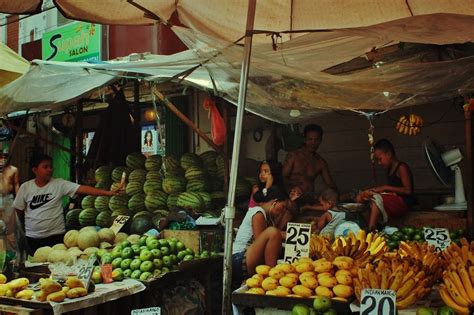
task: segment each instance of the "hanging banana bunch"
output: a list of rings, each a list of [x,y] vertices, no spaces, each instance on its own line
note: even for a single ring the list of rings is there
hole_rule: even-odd
[[[423,126],[423,118],[419,116],[414,114],[409,114],[411,115],[402,115],[397,122],[396,127],[396,128],[400,133],[405,135],[414,136],[420,133]]]

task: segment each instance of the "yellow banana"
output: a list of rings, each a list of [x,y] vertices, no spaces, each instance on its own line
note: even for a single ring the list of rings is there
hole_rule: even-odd
[[[402,285],[396,292],[397,296],[397,299],[404,299],[412,290],[416,283],[414,279],[410,279]]]
[[[441,298],[446,305],[452,308],[457,312],[455,313],[464,314],[469,314],[469,310],[468,307],[465,307],[457,304],[451,296],[448,291],[445,285],[441,284],[439,288],[439,291]]]
[[[450,279],[455,286],[457,290],[457,291],[463,298],[464,299],[469,302],[470,300],[470,299],[463,285],[462,281],[457,272],[458,271],[453,271],[449,272],[450,276],[451,276]]]
[[[395,273],[395,274],[389,288],[391,290],[397,291],[400,286],[403,279],[403,272],[404,271],[400,270]]]
[[[366,237],[366,241],[368,245],[369,248],[372,242],[373,234],[372,232],[371,232],[367,234]]]
[[[389,282],[390,272],[388,269],[382,269],[381,274],[380,289],[387,290],[389,286]]]
[[[366,241],[366,234],[365,230],[361,229],[358,232],[357,237],[358,241],[359,239],[361,243]]]
[[[400,300],[398,298],[396,302],[397,309],[403,309],[407,308],[411,305],[417,301],[417,297],[413,291],[412,293],[405,298]]]
[[[416,118],[414,114],[410,114],[409,117],[409,125],[410,127],[414,126],[416,122]]]
[[[474,290],[468,274],[466,270],[462,265],[458,265],[458,273],[467,294],[471,303],[474,303]]]
[[[449,293],[453,299],[459,305],[464,307],[468,307],[469,306],[469,302],[463,298],[459,292],[457,290],[455,286],[452,282],[449,277],[445,277],[444,280],[444,282]]]
[[[369,271],[368,273],[369,279],[369,283],[371,288],[376,289],[380,288],[380,287],[376,272],[372,271]]]

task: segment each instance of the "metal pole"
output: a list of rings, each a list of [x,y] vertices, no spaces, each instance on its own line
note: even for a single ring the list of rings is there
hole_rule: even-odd
[[[233,221],[235,214],[235,208],[234,203],[238,164],[240,149],[242,126],[243,119],[246,100],[248,78],[251,54],[252,46],[252,40],[256,6],[256,0],[249,0],[248,7],[246,30],[244,45],[244,57],[242,63],[240,82],[239,88],[237,113],[235,127],[233,149],[231,164],[227,204],[225,208],[225,234],[224,263],[223,270],[224,274],[223,281],[223,295],[222,314],[231,314],[231,296],[232,262]]]

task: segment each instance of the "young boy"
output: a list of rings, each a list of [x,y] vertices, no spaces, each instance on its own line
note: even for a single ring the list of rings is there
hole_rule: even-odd
[[[13,206],[20,217],[24,217],[25,223],[25,232],[30,255],[33,255],[36,250],[40,247],[47,246],[52,246],[58,243],[62,243],[65,230],[65,226],[64,215],[62,205],[62,200],[64,196],[74,197],[77,194],[112,196],[120,193],[117,191],[107,191],[89,186],[81,185],[65,180],[52,178],[53,171],[52,162],[52,158],[47,155],[41,154],[33,157],[30,162],[31,168],[36,178],[22,184],[14,201]]]
[[[319,198],[320,203],[322,208],[325,212],[318,220],[314,231],[330,239],[334,239],[334,232],[338,224],[339,224],[346,219],[346,212],[337,211],[336,207],[338,203],[339,199],[338,195],[336,191],[332,189],[325,189]]]
[[[387,185],[372,188],[363,192],[359,195],[359,199],[364,199],[361,195],[367,196],[371,195],[372,197],[368,226],[370,231],[375,230],[379,221],[386,225],[389,218],[397,217],[407,213],[414,203],[413,190],[413,179],[412,174],[407,164],[397,159],[393,145],[387,139],[381,139],[374,144],[374,157],[382,167],[387,169]]]

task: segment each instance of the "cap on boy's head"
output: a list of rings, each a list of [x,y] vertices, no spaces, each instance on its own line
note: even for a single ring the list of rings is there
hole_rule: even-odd
[[[51,157],[48,155],[40,153],[41,154],[34,154],[30,160],[30,168],[38,167],[41,162],[46,161],[52,161],[52,157]]]
[[[316,124],[309,124],[307,125],[306,125],[303,132],[303,136],[306,137],[307,133],[310,132],[318,132],[322,138],[323,134],[323,130],[321,126]]]
[[[287,199],[287,195],[276,186],[271,186],[267,191],[266,195],[260,190],[255,193],[253,197],[255,201],[259,203],[263,202],[267,202],[275,199],[279,201]]]
[[[390,153],[393,155],[391,156],[395,156],[395,152],[394,147],[390,141],[386,139],[379,139],[374,145],[374,150],[378,150],[382,151],[386,153]]]
[[[335,190],[331,189],[325,189],[321,194],[320,198],[325,201],[331,204],[335,205],[339,202],[339,198],[338,194]]]

